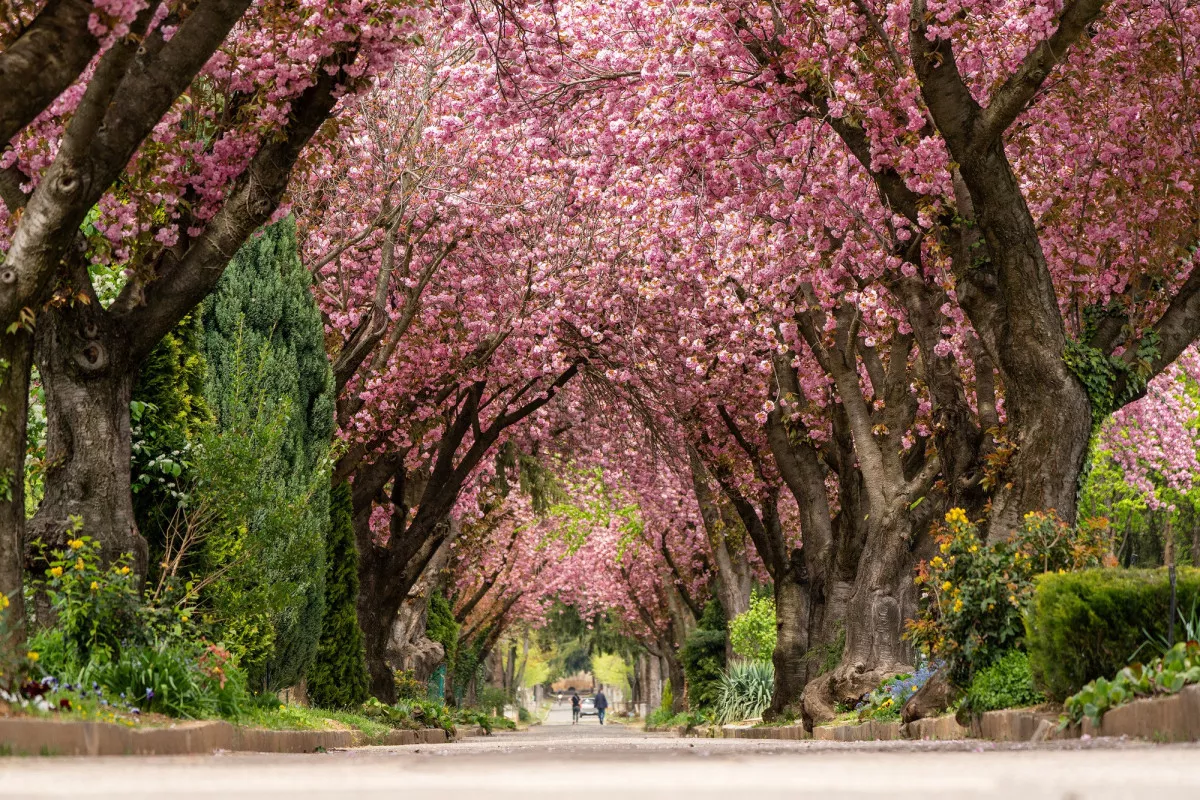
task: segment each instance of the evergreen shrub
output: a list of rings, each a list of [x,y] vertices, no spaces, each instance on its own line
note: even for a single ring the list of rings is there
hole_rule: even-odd
[[[362,704],[369,695],[369,684],[362,633],[358,622],[356,605],[358,596],[358,558],[353,529],[351,491],[349,484],[344,481],[333,488],[330,505],[331,525],[327,543],[325,589],[325,610],[316,657],[307,674],[308,698],[315,706],[329,708],[351,708]]]
[[[690,633],[680,653],[680,660],[684,671],[687,687],[688,708],[694,712],[713,708],[717,702],[726,664],[726,636],[724,631],[698,628]]]
[[[329,447],[334,427],[333,375],[324,348],[324,325],[310,291],[311,279],[298,258],[294,221],[289,218],[263,229],[238,251],[212,294],[201,307],[207,375],[205,395],[216,421],[201,439],[196,460],[198,502],[222,515],[216,531],[205,539],[203,572],[222,576],[207,592],[220,636],[238,658],[256,689],[273,690],[297,684],[316,655],[324,611],[325,539],[329,525]]]
[[[1032,605],[1026,613],[1026,643],[1034,682],[1052,699],[1062,701],[1094,679],[1114,676],[1135,658],[1148,640],[1163,638],[1167,635],[1170,591],[1166,569],[1094,569],[1071,573],[1047,574],[1036,579]],[[1178,607],[1187,608],[1200,597],[1200,569],[1181,567],[1177,573]]]

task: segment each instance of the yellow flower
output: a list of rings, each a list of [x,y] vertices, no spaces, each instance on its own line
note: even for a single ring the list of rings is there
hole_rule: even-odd
[[[35,651],[29,651],[26,655],[27,659],[31,662],[36,662],[40,659],[40,654]]]
[[[86,568],[83,560],[80,557],[75,563],[74,568],[78,571],[82,571]]]
[[[978,545],[974,544],[970,546],[968,550],[970,553],[974,553],[978,551]]]
[[[128,575],[131,571],[129,567],[128,566],[124,566],[118,571],[122,575]]]
[[[84,542],[80,539],[76,539],[68,541],[68,547],[72,549],[78,550],[83,548]]]
[[[943,553],[947,553],[951,547],[950,542],[943,542],[940,546],[940,551]]]
[[[1066,574],[1066,570],[1062,568],[1061,567],[1058,571],[1058,574]]]
[[[55,577],[61,577],[63,573],[62,567],[56,566],[50,569],[50,573]]]
[[[1017,599],[1014,595],[1010,595],[1008,599],[1011,604],[1015,606],[1018,605]]]
[[[953,609],[956,612],[960,612],[963,608],[963,603],[961,599],[957,599],[954,604]]]
[[[942,568],[945,564],[944,560],[939,556],[935,556],[930,562],[931,566],[937,568]]]
[[[942,585],[943,591],[949,591],[952,587],[952,583],[949,581],[945,581]]]
[[[952,524],[956,523],[967,524],[968,520],[964,509],[956,507],[946,513],[945,517],[945,521]]]
[[[90,590],[94,591],[98,590],[99,586],[98,582],[96,581],[92,581],[90,585]]]
[[[10,602],[7,595],[0,593],[0,610],[8,609]]]
[[[181,620],[184,622],[188,622],[190,619],[190,614],[185,613],[181,615]]]

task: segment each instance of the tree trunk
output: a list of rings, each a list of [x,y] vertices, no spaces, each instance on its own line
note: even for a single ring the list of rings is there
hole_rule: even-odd
[[[1197,516],[1193,507],[1193,518],[1191,532],[1192,541],[1191,544],[1191,552],[1192,566],[1196,567],[1200,567],[1200,517]]]
[[[79,303],[48,310],[39,317],[35,337],[35,354],[45,393],[47,424],[47,466],[44,499],[27,529],[26,542],[38,540],[51,549],[64,547],[71,517],[79,517],[83,524],[82,532],[99,542],[105,563],[130,553],[134,570],[144,578],[147,569],[148,547],[136,526],[131,495],[131,435],[129,405],[137,371],[123,328],[108,313],[94,304]]]
[[[672,693],[672,702],[671,711],[674,715],[687,711],[686,686],[686,678],[677,651],[671,648],[665,648],[663,659],[667,665],[667,671]]]
[[[727,617],[732,619],[748,610],[752,585],[752,577],[747,548],[747,533],[734,511],[711,491],[702,463],[697,453],[693,450],[688,453],[694,490],[717,573],[717,592]]]
[[[389,580],[384,560],[378,552],[360,552],[360,567],[359,571],[360,589],[357,606],[359,622],[363,633],[366,659],[370,681],[370,693],[382,702],[392,704],[396,702],[395,678],[393,670],[388,660],[388,647],[396,617],[407,591],[397,591],[393,584],[397,578]]]
[[[911,522],[902,515],[871,521],[866,545],[859,560],[859,568],[853,591],[847,604],[845,620],[846,639],[844,652],[837,668],[811,682],[803,692],[803,709],[806,720],[825,721],[836,716],[835,703],[853,703],[890,675],[911,670],[910,655],[902,640],[904,613],[903,601],[906,582],[911,584],[912,564],[910,549],[913,532]]]
[[[809,649],[809,600],[807,587],[798,582],[790,569],[775,577],[774,586],[777,642],[772,657],[775,668],[775,681],[771,704],[764,714],[764,719],[771,721],[797,712],[799,702],[807,679],[807,663],[806,654]]]
[[[9,628],[9,640],[0,644],[16,653],[24,639],[25,617],[22,576],[24,556],[23,547],[25,529],[24,464],[30,369],[32,361],[32,337],[24,330],[11,334],[0,333],[0,592],[8,598],[10,608],[2,615]]]

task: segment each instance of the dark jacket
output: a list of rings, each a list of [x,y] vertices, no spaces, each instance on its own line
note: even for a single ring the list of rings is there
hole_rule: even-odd
[[[605,710],[608,706],[608,702],[606,697],[603,692],[599,692],[595,698],[595,706],[597,710]]]
[[[573,694],[571,698],[571,704],[573,708],[577,708],[580,706],[581,702],[580,698],[577,694]]]

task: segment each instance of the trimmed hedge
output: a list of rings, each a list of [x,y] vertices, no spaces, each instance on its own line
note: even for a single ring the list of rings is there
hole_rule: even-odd
[[[1093,679],[1113,676],[1137,655],[1149,660],[1160,653],[1139,651],[1150,635],[1166,639],[1170,588],[1166,569],[1095,569],[1062,574],[1045,574],[1036,579],[1033,602],[1025,617],[1027,649],[1034,681],[1051,699],[1063,701]],[[1200,569],[1181,567],[1177,571],[1178,608],[1189,608],[1200,593]],[[1176,633],[1182,630],[1177,620]]]

